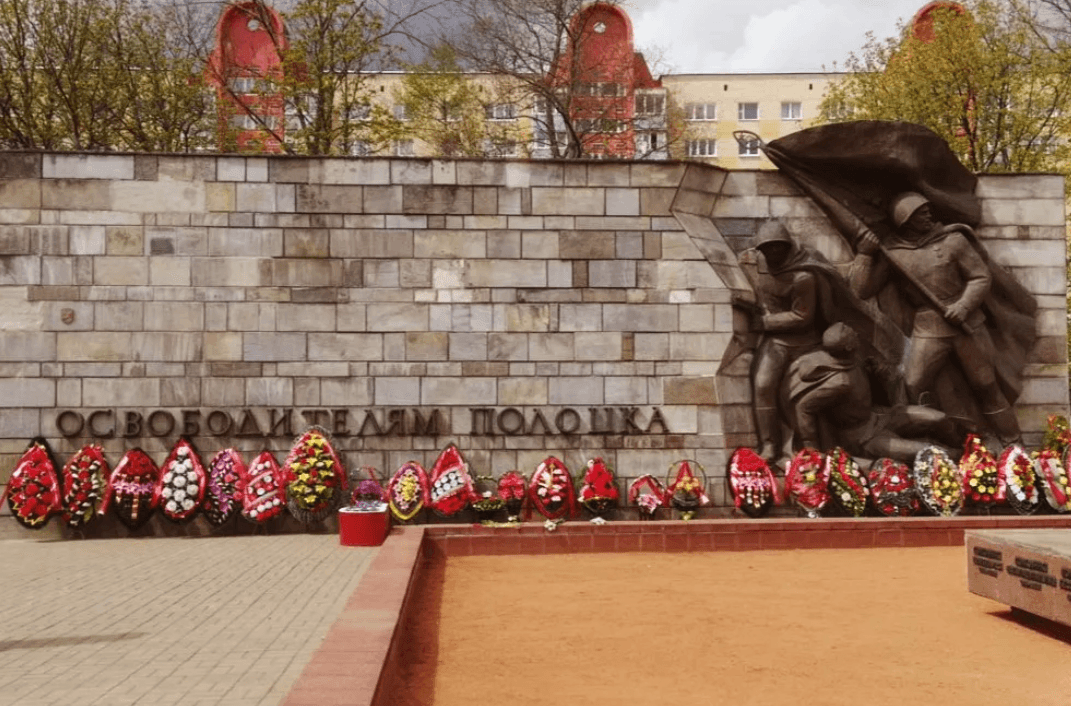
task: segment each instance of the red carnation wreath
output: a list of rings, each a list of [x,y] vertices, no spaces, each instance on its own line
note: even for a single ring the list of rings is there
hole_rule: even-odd
[[[111,471],[99,445],[86,445],[70,457],[62,472],[63,496],[63,519],[69,528],[79,529],[89,524],[96,515],[98,507],[103,498]]]
[[[913,514],[918,510],[919,502],[910,469],[907,465],[888,458],[880,458],[872,463],[869,473],[869,479],[871,502],[880,514],[887,516],[907,516]]]
[[[602,458],[597,457],[588,461],[579,495],[581,504],[596,517],[601,517],[609,511],[619,498],[619,492],[616,486],[616,480],[612,469],[606,464]]]
[[[435,513],[443,517],[451,517],[465,509],[476,497],[475,486],[467,464],[458,448],[453,444],[449,444],[440,454],[428,475],[430,495],[428,505]]]
[[[159,481],[159,470],[149,456],[138,447],[126,452],[111,474],[107,488],[98,513],[104,515],[113,504],[115,513],[121,522],[131,530],[135,530],[147,523],[155,510],[156,488]]]
[[[6,499],[13,516],[23,526],[29,529],[41,529],[46,525],[52,514],[61,512],[63,508],[61,491],[55,463],[52,459],[47,443],[42,437],[33,440],[18,462],[8,482],[4,495],[0,500]]]
[[[1047,504],[1058,513],[1065,513],[1071,511],[1071,485],[1066,468],[1057,452],[1049,449],[1043,449],[1038,453],[1037,460],[1038,475],[1043,492],[1043,496]]]
[[[565,464],[555,457],[551,456],[541,462],[532,475],[529,487],[529,513],[532,507],[549,520],[558,520],[575,516],[577,511],[575,490],[573,480]]]
[[[730,460],[727,480],[735,507],[750,517],[757,518],[765,516],[773,505],[781,502],[776,481],[767,462],[750,448],[742,447],[735,451]]]
[[[273,454],[265,449],[248,467],[242,482],[242,517],[256,524],[263,524],[282,514],[286,506],[284,474]]]
[[[785,482],[785,493],[807,517],[817,518],[830,499],[829,484],[831,470],[824,460],[823,454],[814,448],[803,448],[791,460],[786,471]]]

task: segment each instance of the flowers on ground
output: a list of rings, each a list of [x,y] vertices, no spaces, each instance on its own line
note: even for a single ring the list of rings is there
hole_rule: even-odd
[[[533,473],[529,487],[529,499],[533,507],[543,516],[552,520],[562,519],[576,513],[576,499],[573,481],[566,466],[558,459],[552,456],[544,460]]]
[[[65,465],[62,472],[63,503],[63,518],[65,523],[73,529],[81,528],[90,522],[96,514],[97,508],[103,497],[106,486],[106,480],[110,472],[101,447],[97,445],[87,445],[74,454]]]
[[[617,488],[613,471],[601,458],[595,458],[588,461],[580,496],[581,503],[590,511],[597,516],[604,514],[619,499],[619,492]]]
[[[830,497],[829,487],[830,469],[820,452],[812,448],[804,448],[797,453],[790,462],[786,471],[785,482],[786,494],[808,517],[817,518],[821,511],[829,501]]]
[[[212,458],[207,473],[203,510],[206,518],[211,525],[218,527],[226,523],[241,507],[241,480],[247,473],[245,464],[239,452],[231,447],[220,451]]]
[[[171,452],[161,468],[162,473],[158,493],[157,502],[164,516],[171,521],[180,522],[192,518],[204,499],[206,487],[206,474],[200,458],[186,439],[180,439]]]
[[[300,521],[307,523],[322,520],[343,504],[345,497],[346,476],[340,460],[323,430],[317,427],[312,427],[299,437],[284,462],[284,474],[287,479],[286,496],[291,514]]]
[[[907,516],[917,511],[919,503],[911,472],[907,465],[885,458],[874,460],[869,473],[869,483],[872,503],[879,513],[888,516]]]
[[[1005,495],[1005,481],[996,461],[977,435],[971,434],[967,436],[963,455],[960,461],[960,472],[964,480],[965,498],[977,505],[990,505],[1003,500]]]
[[[388,501],[391,511],[395,518],[402,522],[408,521],[415,517],[425,505],[428,495],[428,482],[427,473],[420,464],[413,460],[402,465],[391,478],[387,489]]]
[[[248,469],[247,476],[242,481],[242,516],[255,523],[261,524],[281,515],[285,507],[283,472],[272,454],[268,451],[264,451],[253,460]]]
[[[673,507],[679,511],[683,520],[689,520],[693,518],[698,508],[709,504],[710,500],[705,491],[706,481],[705,473],[702,467],[698,462],[690,460],[683,460],[671,466],[667,478],[667,494]]]
[[[61,511],[61,492],[54,462],[43,440],[34,440],[18,462],[9,480],[5,494],[12,514],[21,525],[30,529],[39,529],[45,526],[52,513]]]
[[[766,461],[749,448],[743,447],[736,450],[730,460],[728,478],[735,506],[751,517],[760,517],[766,514],[775,502],[779,503],[776,481]]]
[[[650,474],[646,474],[636,479],[629,487],[628,497],[630,503],[637,505],[641,518],[652,519],[658,509],[666,503],[666,490],[661,481]]]
[[[156,489],[159,478],[159,471],[149,456],[138,447],[127,452],[113,470],[109,480],[109,484],[99,510],[100,514],[106,513],[111,503],[114,503],[115,512],[121,522],[131,529],[137,529],[148,521],[155,509]]]
[[[963,480],[958,467],[941,448],[931,446],[919,452],[914,463],[913,471],[915,484],[923,503],[935,514],[942,516],[953,516],[959,512],[963,501]]]
[[[1039,477],[1046,501],[1056,511],[1062,513],[1071,511],[1071,484],[1066,467],[1057,453],[1049,449],[1042,449],[1037,456],[1037,466],[1039,473]]]
[[[499,479],[497,487],[498,496],[502,500],[506,507],[509,521],[513,522],[518,521],[526,493],[526,482],[524,476],[516,470],[511,470],[502,475]]]
[[[855,517],[860,517],[864,514],[869,491],[866,478],[855,461],[847,452],[840,448],[836,448],[826,457],[827,474],[830,479],[830,494],[833,502],[849,515]]]
[[[1006,496],[1009,503],[1018,514],[1030,514],[1036,510],[1040,502],[1040,495],[1034,462],[1020,446],[1014,445],[1005,449],[998,462],[1000,472],[1006,483]]]

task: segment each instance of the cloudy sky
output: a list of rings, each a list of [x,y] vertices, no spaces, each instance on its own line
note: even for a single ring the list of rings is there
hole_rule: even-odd
[[[835,61],[841,67],[848,54],[861,48],[869,30],[879,37],[893,36],[898,19],[909,20],[928,0],[885,0],[878,2],[863,0],[624,0],[623,5],[632,19],[636,48],[644,52],[655,73],[800,72],[831,70]]]

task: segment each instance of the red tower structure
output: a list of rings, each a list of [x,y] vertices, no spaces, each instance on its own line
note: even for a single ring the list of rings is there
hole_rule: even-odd
[[[628,15],[618,7],[602,2],[596,2],[575,13],[570,22],[570,46],[549,77],[552,85],[568,92],[570,119],[587,156],[630,159],[636,156],[636,133],[645,118],[661,118],[664,126],[665,103],[663,92],[658,91],[658,100],[637,100],[645,89],[662,89],[661,81],[653,78],[642,54],[634,51],[632,26]]]
[[[285,104],[277,86],[284,72],[282,54],[287,48],[285,27],[279,13],[259,0],[249,0],[229,5],[222,12],[216,28],[216,43],[208,63],[206,81],[216,89],[221,148],[275,153],[282,152],[281,140],[285,134]]]

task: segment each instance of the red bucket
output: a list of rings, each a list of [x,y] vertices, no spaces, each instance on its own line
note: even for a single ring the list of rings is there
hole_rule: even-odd
[[[340,544],[344,546],[378,546],[383,543],[389,531],[390,523],[388,511],[361,511],[347,507],[339,510],[339,522]]]

